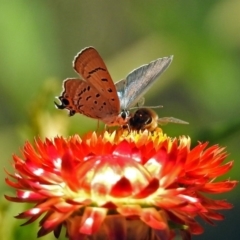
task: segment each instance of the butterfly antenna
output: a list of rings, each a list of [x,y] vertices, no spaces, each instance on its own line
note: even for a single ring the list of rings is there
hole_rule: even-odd
[[[130,108],[130,110],[138,109],[143,108],[149,108],[154,109],[159,108],[163,108],[163,106],[162,105],[159,105],[155,106],[138,106]]]

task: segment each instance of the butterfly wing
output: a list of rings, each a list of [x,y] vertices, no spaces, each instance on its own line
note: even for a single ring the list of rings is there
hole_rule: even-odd
[[[107,103],[109,109],[107,114],[114,115],[118,115],[120,111],[120,102],[117,93],[116,88],[110,75],[104,62],[98,52],[93,47],[89,47],[82,50],[74,59],[73,66],[76,72],[81,75],[86,82],[97,90],[100,95],[100,98],[104,98]]]
[[[128,109],[132,107],[138,103],[139,101],[149,89],[156,80],[168,67],[172,61],[173,57],[174,56],[169,56],[171,57],[166,57],[158,59],[140,67],[136,69],[129,73],[126,79],[121,80],[115,84],[117,91],[117,93],[120,99],[120,103],[121,109]]]
[[[188,122],[172,117],[161,117],[163,118],[159,118],[158,121],[159,124],[162,125],[169,123],[184,124],[189,124]]]
[[[107,101],[105,98],[101,98],[99,92],[91,85],[85,81],[78,79],[66,79],[63,83],[63,91],[60,97],[58,97],[61,102],[61,105],[54,103],[60,109],[69,109],[69,115],[71,116],[77,113],[83,114],[89,117],[103,120],[107,115],[106,113]]]

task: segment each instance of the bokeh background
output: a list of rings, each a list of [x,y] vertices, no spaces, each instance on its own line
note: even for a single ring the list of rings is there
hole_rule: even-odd
[[[0,106],[0,143],[2,174],[0,185],[1,196],[0,231],[0,239],[7,240],[36,239],[37,223],[20,228],[21,221],[12,218],[27,208],[25,204],[8,203],[2,194],[12,194],[12,190],[7,187],[4,182],[5,175],[4,169],[11,171],[12,153],[20,154],[20,149],[26,140],[33,142],[35,136],[48,137],[77,133],[81,134],[97,128],[97,122],[86,117],[79,115],[69,118],[67,112],[55,109],[53,102],[62,90],[62,81],[68,77],[77,77],[72,67],[72,59],[84,47],[93,46],[98,50],[105,61],[112,76],[115,81],[124,78],[132,69],[160,57],[174,55],[174,60],[169,68],[146,95],[146,105],[164,105],[163,109],[156,110],[160,116],[172,116],[190,122],[190,125],[180,125],[168,124],[162,128],[169,136],[190,135],[193,146],[199,141],[209,141],[210,145],[219,144],[226,147],[229,154],[228,160],[235,159],[235,164],[230,173],[222,179],[239,179],[240,169],[240,0],[213,0],[209,1],[195,0],[150,1],[142,0],[121,1],[55,0],[2,0],[0,4]],[[238,186],[233,192],[215,196],[219,199],[225,199],[234,204],[234,209],[222,212],[227,218],[213,226],[203,223],[206,232],[202,235],[192,237],[196,240],[219,239],[240,239],[240,191]],[[50,234],[42,240],[51,240],[55,238]]]

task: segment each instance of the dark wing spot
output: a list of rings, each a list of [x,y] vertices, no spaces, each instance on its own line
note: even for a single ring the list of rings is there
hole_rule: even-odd
[[[106,91],[111,92],[112,92],[114,91],[110,88]]]
[[[89,72],[88,71],[89,76],[88,74],[87,78],[90,78],[92,74],[98,71],[106,71],[106,69],[99,67],[100,68],[96,68]]]
[[[87,102],[91,97],[92,96],[88,96],[86,99]]]
[[[77,108],[79,109],[84,106],[82,105],[78,105]]]
[[[97,104],[97,101],[94,101],[94,104]]]
[[[89,72],[89,74],[93,74],[95,72],[102,70],[102,71],[106,71],[106,69],[99,67],[100,68],[96,68]]]
[[[97,98],[101,96],[100,95],[98,92],[96,95]]]
[[[104,82],[108,82],[108,79],[104,78],[100,79]]]
[[[102,102],[104,103],[102,104],[106,106],[106,102]]]
[[[89,85],[87,88],[88,92],[91,88]]]

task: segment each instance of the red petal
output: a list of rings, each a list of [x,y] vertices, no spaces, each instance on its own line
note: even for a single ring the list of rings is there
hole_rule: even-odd
[[[186,223],[189,225],[190,231],[193,235],[194,234],[198,235],[203,233],[204,231],[204,229],[196,222],[194,221],[190,223]]]
[[[83,206],[79,205],[75,205],[69,204],[65,202],[60,202],[56,203],[54,206],[53,204],[53,208],[55,208],[58,212],[65,213],[72,212],[76,210],[81,208]]]
[[[142,212],[142,211],[141,207],[138,205],[122,205],[121,207],[117,208],[117,210],[121,215],[126,216],[135,216],[133,215],[140,216]]]
[[[5,195],[4,196],[8,201],[17,202],[23,203],[24,202],[29,202],[27,201],[24,199],[23,199],[16,197],[12,197]]]
[[[132,150],[129,143],[125,140],[123,141],[117,145],[115,151],[114,149],[113,155],[120,156],[124,158],[131,158],[131,152]]]
[[[166,223],[162,218],[160,214],[159,214],[155,208],[145,208],[147,209],[142,209],[142,211],[140,219],[146,223],[146,224],[155,229],[158,229],[163,230],[167,228],[167,224]]]
[[[155,178],[153,179],[152,179],[146,187],[139,193],[132,197],[137,199],[142,198],[143,198],[147,197],[153,193],[158,189],[159,185],[159,180]]]
[[[61,171],[62,177],[63,177],[65,181],[68,185],[73,191],[77,191],[79,187],[77,175],[76,170],[76,164],[74,161],[74,157],[72,151],[69,149],[70,150],[66,151],[62,158],[62,167]]]
[[[202,191],[209,193],[220,193],[227,192],[233,189],[238,183],[238,181],[224,181],[222,182],[210,183],[203,185],[205,186],[201,188],[201,192]]]
[[[80,232],[81,233],[90,235],[96,232],[97,232],[106,216],[107,212],[107,209],[99,208],[86,208],[83,215],[81,223],[81,226],[79,230]]]
[[[16,183],[7,178],[5,178],[5,181],[10,187],[17,188],[17,189],[22,187],[23,186],[19,183],[20,182]]]
[[[115,183],[110,192],[110,195],[114,197],[127,197],[131,195],[133,190],[130,182],[127,178],[123,177],[120,180]]]

